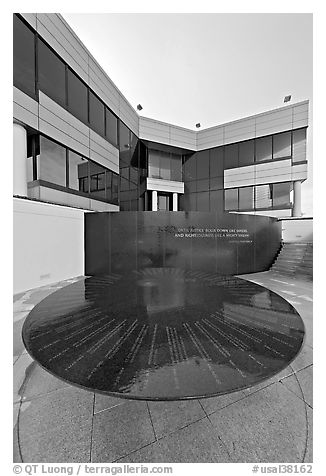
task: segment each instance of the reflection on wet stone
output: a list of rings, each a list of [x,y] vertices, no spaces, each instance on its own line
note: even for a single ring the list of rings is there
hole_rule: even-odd
[[[254,385],[284,369],[300,350],[304,335],[304,325],[299,315],[289,303],[276,294],[260,286],[237,278],[175,268],[147,268],[124,275],[116,274],[87,278],[63,288],[47,297],[32,310],[23,326],[23,339],[28,352],[49,372],[69,382],[95,391],[128,398],[161,400],[205,397],[227,393]]]

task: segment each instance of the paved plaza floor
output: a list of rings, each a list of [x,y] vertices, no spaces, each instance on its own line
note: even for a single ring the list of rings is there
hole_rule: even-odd
[[[52,376],[41,368],[27,353],[21,339],[21,330],[25,319],[34,306],[51,293],[77,280],[77,278],[14,295],[14,462],[85,462],[141,462],[145,463],[188,462],[234,462],[238,463],[253,462],[312,462],[312,346],[312,283],[286,277],[273,271],[239,276],[262,285],[280,295],[292,304],[304,320],[306,335],[302,350],[292,363],[277,375],[266,381],[248,389],[217,397],[187,401],[161,402],[126,400],[97,394],[74,387]]]

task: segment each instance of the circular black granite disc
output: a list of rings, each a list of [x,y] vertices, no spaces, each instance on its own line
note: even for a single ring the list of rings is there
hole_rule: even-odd
[[[23,329],[23,340],[30,355],[44,368],[54,375],[72,384],[97,392],[128,398],[155,400],[172,400],[205,397],[227,393],[252,386],[277,373],[287,366],[301,349],[304,336],[304,325],[298,313],[285,299],[261,286],[233,277],[223,277],[201,272],[169,268],[149,268],[127,275],[111,275],[87,278],[63,288],[47,297],[34,308],[26,319]]]

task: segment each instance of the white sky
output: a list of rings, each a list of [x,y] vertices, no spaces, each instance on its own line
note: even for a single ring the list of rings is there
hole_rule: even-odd
[[[292,103],[307,99],[312,100],[312,15],[300,13],[233,13],[133,13],[84,13],[63,14],[63,16],[134,108],[139,102],[143,107],[142,115],[194,129],[198,121],[204,128],[282,106],[284,95],[292,94]],[[302,209],[305,214],[312,214],[312,147],[309,139],[308,155],[309,165],[309,178],[303,185]]]

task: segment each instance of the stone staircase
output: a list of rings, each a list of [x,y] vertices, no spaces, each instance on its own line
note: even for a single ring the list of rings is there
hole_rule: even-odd
[[[280,274],[307,280],[313,280],[313,243],[285,242],[282,245],[279,253],[271,268],[271,270]]]

